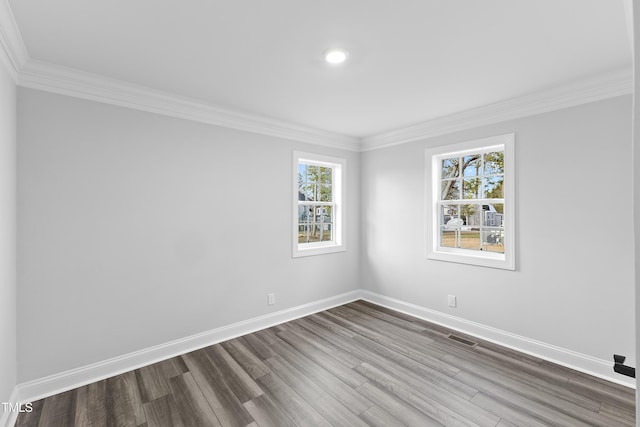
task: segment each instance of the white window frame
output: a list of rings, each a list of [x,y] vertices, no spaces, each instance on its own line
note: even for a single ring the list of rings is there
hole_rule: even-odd
[[[429,259],[511,270],[515,270],[515,228],[515,206],[515,157],[514,153],[515,135],[513,133],[431,148],[425,150],[425,184],[426,196],[425,200],[426,234],[426,257]],[[439,207],[441,187],[441,160],[447,158],[480,152],[486,152],[494,149],[504,149],[504,216],[505,250],[504,254],[495,252],[445,247],[440,246],[439,229]],[[479,199],[469,199],[469,203]]]
[[[345,201],[346,187],[346,159],[306,152],[293,151],[293,177],[292,181],[293,187],[292,220],[292,256],[293,258],[346,251],[345,229],[346,215],[346,205]],[[300,163],[332,168],[332,184],[333,232],[333,240],[322,242],[298,243],[298,208],[300,204],[305,203],[298,200],[298,167]]]

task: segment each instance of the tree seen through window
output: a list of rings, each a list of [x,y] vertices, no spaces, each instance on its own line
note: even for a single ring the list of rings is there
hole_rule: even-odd
[[[504,253],[504,151],[491,151],[487,152],[467,153],[440,159],[440,165],[440,246],[447,247]]]
[[[334,198],[333,193],[333,168],[329,167],[303,163],[298,164],[298,201],[298,243],[307,243],[333,241]]]

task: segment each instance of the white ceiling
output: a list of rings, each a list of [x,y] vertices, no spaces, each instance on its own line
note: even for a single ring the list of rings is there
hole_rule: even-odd
[[[98,1],[76,0],[8,0],[30,58],[156,89],[229,109],[356,138],[369,137],[447,115],[612,72],[631,69],[631,54],[623,0],[220,0],[118,0]],[[344,47],[350,51],[349,62],[337,68],[324,64],[320,54],[329,47]]]

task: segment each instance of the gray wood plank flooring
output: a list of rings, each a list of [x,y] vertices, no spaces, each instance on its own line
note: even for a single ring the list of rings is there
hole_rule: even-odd
[[[633,390],[468,336],[455,334],[478,344],[472,346],[447,338],[454,331],[363,301],[358,301],[186,354],[34,402],[32,413],[20,413],[16,426],[60,427],[87,426],[177,427],[218,426],[282,427],[287,426],[549,426],[635,426],[635,395]]]

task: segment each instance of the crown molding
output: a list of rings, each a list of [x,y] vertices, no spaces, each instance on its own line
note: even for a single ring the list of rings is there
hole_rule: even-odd
[[[20,69],[17,81],[20,86],[51,92],[203,123],[281,138],[353,151],[366,151],[384,148],[500,122],[539,114],[633,93],[633,78],[631,69],[623,69],[519,97],[433,119],[411,126],[360,139],[298,125],[274,119],[227,109],[219,106],[134,84],[41,61],[29,59]]]
[[[21,69],[18,78],[18,84],[24,87],[46,91],[99,102],[121,106],[223,127],[308,143],[355,151],[359,151],[359,140],[354,138],[261,116],[244,113],[185,97],[118,80],[108,78],[98,75],[37,60],[29,60]]]
[[[109,78],[41,61],[30,59],[10,6],[7,0],[0,0],[0,59],[16,83],[21,86],[135,109],[214,125],[291,140],[353,151],[360,151],[359,139],[270,118],[236,111],[200,101]]]
[[[20,70],[29,59],[27,51],[13,14],[9,5],[8,0],[0,0],[0,62],[3,63],[13,79],[17,82]]]
[[[548,112],[633,93],[633,77],[632,70],[626,68],[580,81],[546,90],[445,116],[426,121],[415,125],[367,137],[361,140],[361,151],[366,151],[384,148],[487,125]]]
[[[30,59],[8,1],[0,0],[0,59],[18,85],[65,95],[228,128],[351,151],[366,151],[384,148],[500,122],[552,111],[633,93],[633,79],[632,70],[627,68],[573,83],[449,115],[431,119],[415,125],[370,136],[361,139],[303,126],[280,120],[230,109],[209,103],[98,75],[41,61]],[[625,12],[629,18],[631,7],[629,0],[625,0]]]

